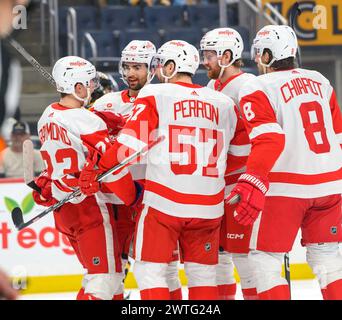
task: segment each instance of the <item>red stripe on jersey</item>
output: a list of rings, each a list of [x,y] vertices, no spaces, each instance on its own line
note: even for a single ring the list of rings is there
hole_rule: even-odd
[[[221,203],[224,199],[224,188],[218,193],[213,195],[209,195],[189,194],[178,192],[172,189],[158,183],[150,180],[146,180],[145,186],[145,190],[155,193],[162,197],[175,202],[183,204],[204,205],[217,205]]]
[[[221,83],[219,79],[216,80],[214,84],[214,89],[217,91],[222,91],[224,88],[225,87],[233,80],[239,76],[245,73],[243,72],[241,72],[237,74],[233,76],[232,76],[229,78],[223,83]]]
[[[332,94],[330,100],[330,105],[333,123],[333,127],[336,134],[342,133],[342,117],[341,112],[336,96],[335,92],[333,89]]]
[[[240,169],[246,165],[248,158],[248,156],[237,156],[230,154],[228,154],[227,159],[227,164],[225,174],[226,175],[239,169]]]
[[[245,127],[243,119],[237,107],[235,106],[234,105],[234,109],[237,119],[237,121],[236,128],[234,136],[231,141],[230,144],[237,145],[245,145],[250,144],[250,140]]]
[[[256,174],[262,177],[266,177],[283,150],[285,145],[285,135],[276,133],[263,133],[251,140],[252,146],[251,153],[247,162],[247,172]],[[264,92],[258,90],[243,97],[239,103],[242,108],[245,126],[249,134],[254,128],[266,123],[277,123],[276,115],[270,103],[268,98]]]
[[[185,87],[194,88],[201,88],[203,87],[197,84],[190,83],[180,82],[182,81],[178,81],[174,83]]]
[[[72,192],[75,190],[70,188],[69,188],[63,185],[57,180],[53,180],[53,182],[58,189],[62,191],[67,193]]]
[[[270,172],[268,177],[270,183],[274,182],[281,183],[297,184],[306,185],[311,185],[329,182],[341,180],[342,178],[342,167],[338,171],[324,173],[318,174],[313,174],[309,175],[284,172]]]
[[[89,151],[97,151],[101,154],[111,147],[111,145],[108,134],[108,130],[107,129],[105,130],[101,130],[94,132],[90,134],[81,134],[80,137],[83,144],[87,147]]]
[[[71,109],[70,107],[64,106],[58,103],[53,103],[51,106],[53,109],[62,111]]]
[[[152,95],[147,97],[139,98],[134,103],[133,113],[123,128],[120,133],[129,135],[147,144],[156,139],[150,134],[154,129],[158,128],[159,120],[158,112],[157,112],[155,99]],[[112,147],[103,154],[98,164],[100,169],[107,170],[116,165],[124,159],[131,153],[136,151],[116,141],[112,144]]]
[[[242,173],[238,173],[234,174],[225,176],[225,181],[226,185],[230,185],[236,183],[237,183],[238,179]]]

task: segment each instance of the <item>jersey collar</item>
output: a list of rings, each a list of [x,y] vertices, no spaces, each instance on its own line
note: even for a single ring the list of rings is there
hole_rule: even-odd
[[[245,72],[241,72],[237,74],[230,77],[223,83],[221,83],[219,79],[216,80],[214,84],[214,87],[216,91],[222,91],[224,88],[226,86],[233,80],[244,73]]]
[[[136,97],[133,97],[129,96],[129,90],[127,89],[128,90],[123,90],[121,93],[121,97],[123,102],[126,103],[134,103],[134,102],[136,99]]]
[[[180,85],[185,87],[194,88],[202,88],[202,86],[196,84],[181,82],[182,81],[178,81],[176,82],[175,83],[175,84]]]

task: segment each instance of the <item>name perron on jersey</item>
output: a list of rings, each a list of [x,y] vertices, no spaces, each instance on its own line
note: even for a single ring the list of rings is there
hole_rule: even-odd
[[[152,149],[148,154],[144,200],[145,204],[172,216],[183,217],[216,218],[222,216],[225,184],[224,177],[226,166],[226,160],[230,142],[234,137],[238,119],[236,107],[231,99],[206,87],[182,83],[172,84],[151,84],[146,86],[140,91],[130,118],[118,137],[113,153],[108,153],[102,157],[100,163],[105,167],[109,165],[115,155],[115,149],[119,149],[123,145],[135,151],[140,150],[157,136],[165,135],[165,140]]]
[[[270,188],[267,195],[274,196],[285,196],[301,198],[311,198],[342,193],[342,121],[341,114],[334,91],[327,79],[318,72],[304,69],[291,69],[293,70],[279,71],[259,76],[245,85],[240,92],[240,105],[243,110],[246,125],[253,148],[247,163],[248,170],[255,171],[261,171],[268,166],[268,158],[272,158],[272,154],[262,154],[261,145],[277,139],[277,135],[285,135],[285,146],[275,164],[270,163],[271,170],[268,176],[270,181]]]

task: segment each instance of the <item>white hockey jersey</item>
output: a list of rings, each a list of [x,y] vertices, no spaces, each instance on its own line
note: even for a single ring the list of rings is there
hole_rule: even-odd
[[[99,111],[108,110],[112,111],[121,115],[126,119],[128,118],[132,111],[136,97],[129,97],[129,90],[124,90],[119,92],[109,93],[96,100],[92,107],[93,110]],[[146,164],[143,159],[139,164],[134,164],[129,167],[129,171],[130,171],[134,180],[138,180],[142,183],[145,178],[146,170]]]
[[[113,92],[106,94],[100,98],[95,101],[92,107],[92,109],[99,111],[107,110],[111,110],[116,113],[120,114],[126,118],[132,110],[134,102],[137,97],[130,97],[128,94],[128,90],[124,90],[119,92]]]
[[[111,147],[109,139],[106,125],[100,118],[84,108],[68,108],[55,102],[46,108],[38,122],[38,131],[40,140],[42,145],[40,150],[42,157],[45,162],[47,171],[53,181],[52,188],[52,193],[54,198],[61,200],[68,194],[74,191],[78,184],[78,180],[79,174],[85,163],[88,155],[96,151],[101,154]],[[110,176],[103,180],[102,189],[103,193],[99,192],[97,196],[110,202],[119,204],[123,203],[119,198],[105,191],[109,184],[120,179],[126,175],[128,171],[124,171],[119,174]]]
[[[247,162],[247,158],[250,152],[250,145],[248,136],[246,131],[246,135],[240,133],[238,142],[235,140],[231,142],[230,147],[232,151],[234,148],[234,154],[238,156],[232,155],[228,156],[227,163],[227,169],[225,177],[226,183],[226,187],[225,191],[226,197],[235,186],[240,175],[246,171],[246,167],[244,166],[236,170],[230,168],[233,168],[240,166],[239,165]],[[248,73],[242,72],[238,74],[233,76],[228,79],[223,83],[218,80],[210,80],[207,86],[228,96],[232,99],[239,110],[241,112],[239,105],[239,92],[242,86],[249,81],[255,77],[255,75]],[[242,126],[240,130],[245,131],[244,126]]]
[[[135,103],[135,108],[126,125],[121,132],[113,148],[104,154],[99,163],[100,167],[105,168],[110,165],[117,156],[117,152],[123,145],[135,151],[143,148],[158,136],[165,135],[165,140],[153,148],[148,155],[144,200],[145,204],[172,216],[191,218],[191,217],[212,219],[223,215],[223,206],[225,182],[224,177],[226,166],[226,160],[230,142],[234,137],[238,119],[237,110],[232,100],[224,95],[208,88],[179,82],[180,83],[154,84],[147,85],[141,90]]]
[[[327,79],[318,72],[304,69],[283,70],[256,77],[243,86],[239,96],[240,105],[243,109],[245,122],[252,144],[252,151],[247,163],[247,169],[257,173],[261,171],[261,175],[269,173],[270,187],[267,195],[274,196],[285,196],[301,198],[311,198],[342,193],[342,121],[341,114],[334,91]],[[272,148],[277,145],[276,140],[280,137],[285,137],[285,145],[279,156],[274,159]]]

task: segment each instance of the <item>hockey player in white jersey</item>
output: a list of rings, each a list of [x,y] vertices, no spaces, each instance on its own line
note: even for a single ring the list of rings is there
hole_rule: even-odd
[[[286,299],[290,297],[287,281],[281,277],[281,269],[284,253],[291,250],[300,227],[302,232],[302,245],[306,247],[308,262],[319,281],[324,299],[342,299],[342,259],[338,244],[342,240],[341,219],[342,165],[342,118],[334,90],[328,80],[318,72],[295,67],[295,59],[298,43],[294,32],[289,26],[266,26],[257,33],[253,43],[252,50],[259,69],[263,74],[250,81],[242,87],[239,97],[245,123],[252,145],[251,153],[248,158],[246,174],[242,175],[227,200],[239,194],[240,200],[235,210],[236,218],[246,225],[254,221],[249,258],[254,268],[256,276],[258,297],[262,299]]]
[[[223,93],[231,98],[239,109],[239,105],[238,96],[241,86],[256,76],[249,73],[245,73],[240,69],[243,65],[242,60],[242,54],[244,47],[243,40],[240,34],[235,30],[231,28],[219,28],[209,31],[203,36],[200,45],[203,64],[207,71],[208,77],[212,80],[208,83],[208,87]],[[256,290],[252,270],[249,266],[248,261],[249,243],[252,226],[244,226],[238,223],[234,218],[234,207],[227,204],[225,206],[225,215],[222,221],[221,227],[219,261],[217,268],[217,280],[219,292],[219,299],[224,300],[231,300],[235,299],[236,287],[236,283],[234,275],[234,263],[239,274],[243,296],[245,300],[257,299]],[[245,168],[237,168],[245,164],[250,150],[249,138],[243,124],[240,129],[243,133],[239,135],[239,141],[231,141],[231,148],[238,150],[238,156],[230,155],[228,157],[227,169],[225,178],[226,184],[225,194],[227,196],[235,185],[240,174],[244,172]]]
[[[133,109],[134,102],[141,88],[150,82],[151,78],[150,67],[151,60],[156,52],[156,48],[150,41],[140,40],[133,40],[122,51],[119,70],[122,78],[128,88],[122,91],[113,93],[106,94],[95,102],[91,110],[98,114],[100,112],[107,114],[107,112],[121,115],[125,120]],[[118,234],[120,249],[122,256],[123,266],[127,265],[129,251],[134,233],[135,223],[132,216],[137,214],[132,212],[132,208],[122,205],[115,205],[114,209]],[[167,280],[170,291],[170,296],[172,300],[182,300],[182,295],[181,284],[178,275],[178,254],[176,248],[173,261],[169,265],[167,271]],[[146,169],[144,162],[130,166],[129,168],[134,180],[144,184]],[[110,123],[106,123],[110,128]]]
[[[42,190],[41,195],[34,191],[33,196],[36,202],[42,205],[49,206],[58,200],[62,200],[77,188],[79,175],[82,168],[91,175],[93,171],[93,164],[98,155],[102,153],[111,146],[106,125],[102,120],[84,107],[89,103],[92,91],[96,88],[96,71],[93,65],[80,57],[68,56],[56,61],[52,74],[57,86],[57,91],[61,93],[60,102],[51,104],[46,108],[38,122],[38,130],[41,143],[41,153],[46,165],[46,171],[35,181]],[[88,191],[96,187],[99,191],[92,195],[86,193],[67,203],[54,212],[55,225],[58,230],[67,236],[80,262],[87,271],[83,281],[83,286],[76,298],[81,300],[112,299],[120,286],[122,277],[121,272],[121,265],[112,207],[110,203],[114,193],[123,203],[130,205],[135,201],[136,189],[131,176],[127,170],[117,175],[111,175],[103,181],[99,190],[96,181]]]
[[[230,141],[234,138],[236,126],[239,120],[236,108],[232,100],[219,92],[192,83],[191,78],[199,66],[199,55],[196,48],[184,41],[174,40],[166,43],[160,48],[152,62],[152,67],[157,73],[158,79],[165,83],[145,86],[139,93],[134,109],[113,147],[102,157],[98,164],[100,169],[104,170],[121,159],[121,149],[139,150],[157,136],[164,135],[166,139],[150,152],[147,167],[144,198],[144,208],[138,217],[134,245],[134,273],[138,283],[142,299],[170,299],[166,278],[167,265],[171,261],[174,249],[178,241],[180,246],[188,279],[189,299],[218,299],[216,280],[216,266],[218,259],[219,235],[221,220],[224,209],[223,202],[224,196],[226,159]],[[141,131],[142,124],[148,131]]]

